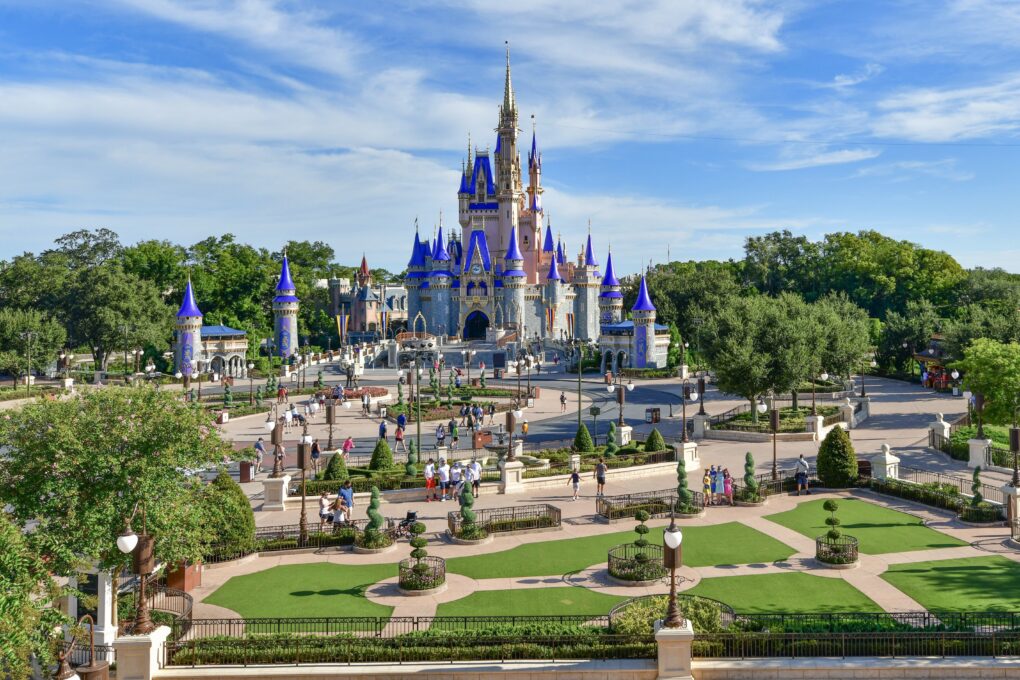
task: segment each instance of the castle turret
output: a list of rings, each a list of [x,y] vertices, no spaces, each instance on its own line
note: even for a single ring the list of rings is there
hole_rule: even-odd
[[[566,287],[560,274],[556,257],[553,257],[546,275],[545,294],[544,293],[545,311],[544,336],[551,338],[555,338],[565,332],[564,323],[559,319],[566,294]]]
[[[411,323],[422,309],[421,302],[421,284],[427,276],[425,269],[425,259],[423,247],[427,248],[427,244],[421,242],[417,228],[416,229],[411,257],[408,262],[405,278],[405,287],[408,293],[407,300],[409,331]]]
[[[284,252],[280,277],[276,289],[276,294],[272,303],[277,354],[285,360],[297,352],[299,340],[298,335],[298,321],[299,301],[295,294],[296,288],[290,275],[288,258]]]
[[[574,307],[574,336],[581,339],[594,340],[598,338],[600,330],[599,325],[600,312],[599,305],[600,279],[597,260],[595,258],[589,232],[583,258],[574,272],[573,283],[575,292]]]
[[[452,320],[451,289],[453,282],[453,273],[450,268],[450,257],[443,235],[443,227],[441,222],[432,253],[429,281],[431,304],[430,308],[429,331],[436,334],[443,335],[452,334],[455,330]]]
[[[503,303],[505,310],[505,318],[508,323],[515,324],[519,332],[523,332],[525,313],[525,297],[526,273],[523,268],[524,262],[524,257],[519,247],[517,230],[512,228],[507,253],[504,259],[503,284]]]
[[[176,316],[175,370],[189,376],[193,370],[192,361],[198,359],[202,354],[203,349],[201,335],[201,330],[203,323],[203,316],[195,301],[192,284],[189,277],[184,293],[182,304]]]
[[[607,256],[607,262],[605,272],[601,283],[599,299],[600,319],[600,324],[612,324],[622,322],[623,300],[620,283],[615,274],[610,250]]]
[[[503,103],[500,107],[497,146],[494,156],[497,204],[495,234],[487,228],[487,238],[492,254],[500,260],[505,254],[511,230],[519,225],[520,211],[524,203],[524,195],[521,176],[521,163],[517,145],[518,131],[518,111],[511,80],[509,44],[506,46],[506,67]]]
[[[632,316],[634,327],[633,366],[637,368],[652,367],[656,365],[655,354],[655,328],[656,310],[650,298],[645,276],[642,276],[637,298],[632,310]]]

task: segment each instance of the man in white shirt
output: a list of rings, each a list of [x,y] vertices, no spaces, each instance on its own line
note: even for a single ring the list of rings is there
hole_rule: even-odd
[[[438,474],[439,482],[442,494],[441,501],[446,501],[448,492],[450,487],[450,467],[442,457],[439,462]]]
[[[457,500],[463,487],[463,469],[462,464],[458,461],[451,469],[451,479],[452,499]]]
[[[469,466],[471,473],[472,492],[475,497],[479,496],[480,488],[480,479],[482,468],[477,459],[473,459]]]
[[[431,457],[424,468],[424,473],[426,484],[426,501],[430,502],[437,499],[436,488],[436,481],[435,476],[436,470],[434,461]]]

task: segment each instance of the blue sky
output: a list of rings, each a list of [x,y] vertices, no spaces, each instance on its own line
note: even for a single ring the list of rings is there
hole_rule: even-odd
[[[477,146],[491,145],[502,89],[503,41],[511,43],[514,82],[525,132],[534,113],[544,160],[545,205],[554,227],[577,250],[590,218],[596,246],[603,253],[610,239],[621,274],[654,260],[740,257],[744,238],[783,227],[816,238],[830,231],[871,228],[953,253],[965,266],[998,266],[1020,272],[1016,177],[1020,151],[1020,3],[989,0],[808,0],[482,1],[333,2],[305,0],[0,0],[0,256],[42,250],[59,234],[81,227],[110,227],[127,242],[153,237],[188,243],[228,231],[251,243],[277,249],[285,239],[322,239],[352,264],[366,251],[370,264],[399,270],[407,260],[414,219],[430,232],[440,212],[455,216],[457,178],[469,131]]]

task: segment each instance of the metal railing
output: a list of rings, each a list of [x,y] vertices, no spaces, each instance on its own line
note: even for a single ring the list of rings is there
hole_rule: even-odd
[[[87,664],[92,660],[90,657],[90,648],[87,636],[82,640],[76,639],[72,648],[69,640],[62,641],[60,646],[63,651],[68,654],[68,662],[72,668]],[[114,662],[115,658],[115,649],[113,645],[108,645],[96,644],[94,647],[95,657],[94,661],[105,661]]]
[[[985,448],[985,467],[996,466],[1003,468],[1012,469],[1013,465],[1013,452],[1006,448],[990,444]]]
[[[852,564],[858,560],[858,541],[854,536],[843,535],[834,540],[824,536],[816,538],[816,559],[827,564]]]
[[[969,452],[965,449],[961,449],[954,445],[950,438],[948,438],[932,430],[928,431],[928,447],[939,451],[957,460],[969,460]]]
[[[445,582],[446,569],[446,563],[443,558],[432,556],[427,556],[420,559],[408,558],[401,560],[398,565],[398,582],[400,587],[406,590],[426,590],[439,587]]]
[[[822,423],[823,427],[829,427],[835,425],[843,421],[842,413],[837,412],[837,413],[826,416],[823,417]]]
[[[883,480],[872,478],[868,484],[868,489],[881,494],[888,495],[954,512],[964,521],[983,523],[1001,520],[1004,509],[1002,505],[988,504],[977,506],[972,505],[970,497],[955,493],[949,493],[936,487],[907,481],[887,479]]]
[[[676,488],[664,489],[666,490],[642,492],[610,496],[601,496],[596,499],[596,513],[600,516],[610,520],[632,517],[640,510],[645,510],[651,517],[664,517],[670,514],[671,509],[683,514],[690,514],[699,512],[704,509],[704,497],[701,492],[691,491],[691,501],[689,505],[684,507],[678,502]]]
[[[658,544],[650,544],[643,546],[638,546],[632,543],[615,546],[608,551],[608,573],[615,578],[630,581],[646,581],[657,580],[665,577],[668,572],[663,562],[663,547]]]
[[[950,424],[950,436],[958,430],[964,427],[968,427],[972,425],[972,420],[969,412],[964,414]]]
[[[496,533],[561,526],[561,510],[556,506],[545,504],[534,505],[516,506],[484,509],[475,511],[476,517],[475,526],[483,528],[489,533]],[[462,531],[463,519],[460,511],[450,511],[448,515],[448,528],[452,536],[457,536]]]
[[[358,534],[363,532],[369,521],[365,519],[354,520],[348,523],[328,524],[320,531],[318,518],[314,517],[309,520],[305,541],[301,543],[300,524],[256,527],[253,543],[245,546],[223,544],[211,546],[203,556],[203,562],[210,564],[237,559],[254,553],[284,551],[302,548],[322,548],[349,545],[353,544]],[[387,517],[385,532],[395,539],[397,520]]]
[[[955,489],[956,493],[969,496],[972,491],[973,479],[961,477],[900,465],[898,475],[900,480],[925,485],[936,485],[948,489]],[[1000,487],[990,485],[982,483],[980,490],[983,497],[990,502],[1002,504],[1006,501]]]
[[[741,629],[753,632],[824,632],[901,630],[908,631],[928,629],[986,633],[1001,630],[1020,629],[1020,612],[948,612],[911,611],[907,612],[822,612],[800,613],[743,614],[738,617]]]
[[[694,658],[757,658],[880,657],[895,657],[1015,656],[1020,639],[1020,631],[1002,631],[987,633],[952,632],[944,631],[920,632],[896,632],[871,633],[761,633],[731,632],[699,634],[695,640],[692,651]]]

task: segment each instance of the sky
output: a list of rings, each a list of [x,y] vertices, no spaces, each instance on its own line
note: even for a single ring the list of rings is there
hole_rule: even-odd
[[[870,229],[952,253],[962,264],[1020,271],[1016,175],[1020,153],[1020,3],[994,0],[558,0],[421,0],[368,2],[311,0],[0,0],[0,257],[44,250],[62,233],[82,228],[110,227],[127,243],[154,237],[187,244],[227,232],[275,251],[288,239],[326,240],[344,263],[356,264],[364,251],[370,264],[400,271],[409,257],[415,219],[429,235],[442,213],[455,222],[460,167],[469,143],[493,148],[508,40],[523,136],[530,136],[533,115],[543,159],[544,206],[554,229],[576,253],[590,224],[600,261],[610,244],[619,274],[669,259],[740,258],[745,238],[782,228],[817,239],[829,232]]]

